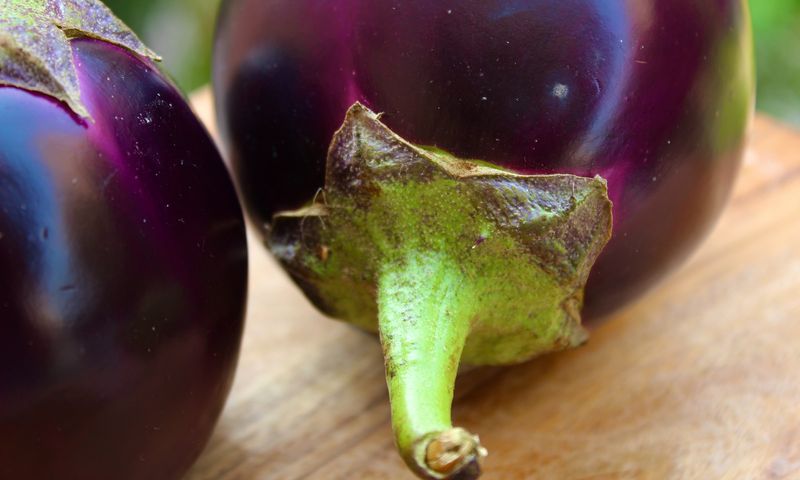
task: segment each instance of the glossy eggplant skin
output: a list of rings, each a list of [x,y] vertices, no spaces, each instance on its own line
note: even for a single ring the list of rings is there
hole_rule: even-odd
[[[93,119],[83,120],[49,97],[10,87],[0,87],[0,336],[0,479],[177,479],[186,472],[207,442],[230,388],[238,356],[246,298],[247,250],[243,217],[232,182],[213,143],[179,92],[152,64],[119,47],[96,40],[72,40],[83,100]]]
[[[594,267],[586,292],[585,317],[597,319],[633,299],[689,254],[714,222],[727,198],[739,166],[753,103],[753,64],[748,10],[745,0],[466,0],[461,2],[365,0],[326,1],[320,0],[228,0],[222,7],[215,48],[214,81],[220,126],[248,212],[259,225],[269,223],[273,212],[302,205],[322,186],[325,154],[332,135],[355,100],[385,114],[381,119],[400,135],[419,144],[434,145],[462,157],[482,159],[522,173],[571,173],[606,177],[614,207],[614,236]]]

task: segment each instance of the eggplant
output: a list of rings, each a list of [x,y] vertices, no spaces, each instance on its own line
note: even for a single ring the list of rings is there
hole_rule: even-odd
[[[453,380],[458,363],[511,364],[583,342],[582,316],[591,327],[636,298],[687,257],[713,225],[725,203],[739,167],[754,102],[754,67],[748,6],[744,0],[467,0],[459,2],[403,1],[226,0],[222,5],[215,45],[214,86],[221,134],[247,211],[268,247],[312,302],[326,314],[381,333],[396,440],[405,461],[422,478],[474,478],[481,449],[472,435],[450,429],[449,412]]]
[[[0,14],[0,272],[0,478],[34,479],[178,479],[188,470],[208,440],[229,392],[238,358],[247,292],[247,249],[243,216],[233,184],[215,145],[179,90],[157,67],[154,55],[98,1],[63,0],[58,3],[14,0]]]

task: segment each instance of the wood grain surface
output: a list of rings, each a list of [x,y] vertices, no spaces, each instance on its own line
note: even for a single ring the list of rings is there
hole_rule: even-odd
[[[651,292],[597,329],[586,346],[507,369],[477,369],[460,377],[453,421],[478,434],[490,453],[484,465],[485,479],[704,479],[800,479],[800,135],[766,117],[755,120],[749,148],[733,199],[716,228],[693,257]],[[251,279],[249,313],[238,374],[230,398],[212,440],[187,478],[191,480],[310,479],[412,479],[394,450],[380,348],[375,338],[323,317],[312,308],[256,241],[251,237]],[[195,97],[195,106],[205,119],[212,118],[208,93]]]

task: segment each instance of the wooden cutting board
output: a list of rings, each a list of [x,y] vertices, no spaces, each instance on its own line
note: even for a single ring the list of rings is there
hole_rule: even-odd
[[[691,260],[643,298],[617,314],[595,332],[586,346],[507,369],[478,369],[460,377],[454,409],[455,423],[479,434],[490,453],[484,465],[485,480],[500,479],[737,479],[800,479],[800,135],[768,118],[758,117],[734,197],[715,230]],[[238,373],[228,404],[208,447],[188,476],[189,480],[312,479],[412,479],[394,450],[380,348],[376,339],[318,314],[252,237],[249,312]],[[211,99],[206,91],[193,99],[200,114],[211,123]]]

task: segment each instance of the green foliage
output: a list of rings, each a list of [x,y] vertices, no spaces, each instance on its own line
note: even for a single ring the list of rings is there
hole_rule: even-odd
[[[216,16],[220,0],[105,0],[106,4],[142,38],[146,44],[160,54],[163,58],[166,69],[184,90],[190,91],[210,82],[212,41]]]
[[[758,105],[759,109],[800,126],[800,0],[750,0],[755,35],[758,72]]]

